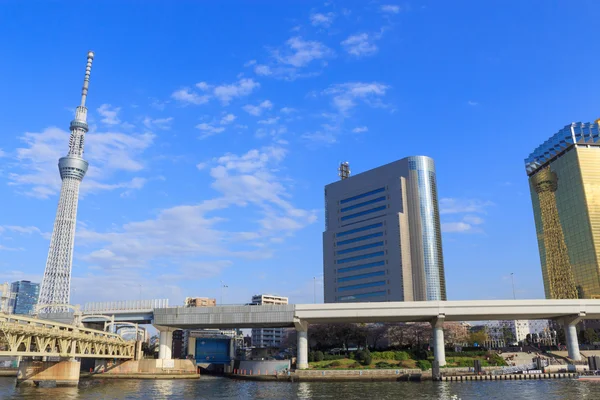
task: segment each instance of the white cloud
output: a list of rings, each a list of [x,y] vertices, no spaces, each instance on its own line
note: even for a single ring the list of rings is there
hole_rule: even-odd
[[[332,132],[328,132],[316,131],[317,132],[306,133],[301,136],[301,138],[314,144],[323,144],[327,145],[329,144],[333,144],[337,142],[336,136]]]
[[[175,274],[181,273],[181,266],[200,269],[214,275],[231,262],[221,258],[263,258],[272,256],[271,239],[286,237],[316,221],[316,212],[295,207],[291,202],[288,186],[289,179],[279,176],[280,164],[287,152],[283,147],[272,146],[253,150],[241,155],[228,153],[209,162],[196,165],[199,170],[208,170],[213,180],[211,187],[219,193],[218,197],[206,200],[196,204],[176,206],[159,211],[156,217],[136,222],[131,222],[108,232],[98,232],[85,228],[78,230],[77,239],[83,248],[93,247],[91,251],[83,257],[85,261],[104,269],[119,269],[125,271],[146,266],[157,261],[172,266]],[[221,224],[227,220],[219,215],[230,207],[244,207],[244,214],[254,222],[257,231],[228,231]]]
[[[369,105],[374,106],[381,105],[380,98],[384,96],[389,88],[390,87],[383,84],[375,82],[368,83],[360,82],[350,82],[348,83],[332,85],[322,93],[333,96],[333,105],[340,113],[345,114],[357,105],[357,100],[363,101]]]
[[[2,157],[6,156],[6,154],[0,147],[0,157]]]
[[[377,38],[373,36],[366,33],[363,33],[350,36],[341,43],[347,53],[359,57],[372,55],[376,53],[378,49],[376,45],[372,42]]]
[[[171,97],[176,100],[184,104],[190,104],[199,105],[207,103],[210,99],[210,96],[206,95],[199,95],[193,92],[188,88],[183,88],[172,93]]]
[[[398,13],[402,10],[401,9],[398,5],[391,5],[387,4],[389,5],[382,5],[380,8],[381,11],[385,13],[397,14]]]
[[[205,82],[200,82],[195,85],[195,86],[201,90],[203,91],[207,91],[211,89],[213,87]]]
[[[109,104],[102,104],[97,110],[101,117],[102,117],[101,122],[108,125],[116,125],[121,122],[118,117],[118,114],[122,108],[118,107],[113,107]]]
[[[160,130],[168,130],[171,128],[171,124],[173,120],[173,117],[163,118],[152,119],[151,117],[145,117],[143,121],[144,126],[147,128],[151,130],[159,129]]]
[[[86,149],[85,158],[89,161],[90,166],[81,186],[81,194],[125,187],[140,188],[138,179],[134,184],[127,182],[109,182],[114,172],[122,171],[132,173],[141,171],[144,166],[139,156],[153,143],[154,135],[150,133],[140,135],[136,134],[126,134],[118,132],[88,132],[86,136]],[[25,188],[25,194],[40,198],[46,198],[56,194],[60,190],[61,182],[60,177],[56,169],[57,160],[68,152],[69,133],[57,128],[48,128],[39,133],[27,132],[20,138],[26,146],[16,149],[16,160],[15,171],[9,174],[9,185]]]
[[[311,14],[310,19],[313,26],[318,26],[329,27],[332,23],[335,16],[335,14],[331,12],[325,14],[321,13],[317,13]]]
[[[487,208],[494,205],[494,202],[475,199],[445,198],[440,198],[439,204],[440,214],[474,213],[486,213]]]
[[[256,116],[260,116],[264,110],[272,109],[273,105],[269,100],[265,100],[256,106],[252,105],[249,104],[242,107],[242,109],[251,115]]]
[[[244,67],[247,67],[252,66],[257,64],[257,61],[255,60],[250,60],[244,64]]]
[[[233,114],[230,113],[225,115],[221,118],[220,123],[222,125],[226,125],[232,123],[237,117]]]
[[[254,72],[258,75],[264,76],[268,76],[272,74],[271,68],[269,66],[265,65],[256,65],[254,69]]]
[[[261,86],[259,83],[250,78],[242,78],[237,82],[230,84],[226,84],[215,87],[213,92],[214,96],[220,100],[222,104],[227,105],[233,99],[237,97],[241,97],[246,96],[252,93],[256,89]]]
[[[440,210],[440,214],[453,216],[454,221],[442,221],[442,231],[448,233],[483,233],[481,226],[486,221],[479,215],[486,214],[486,209],[494,205],[492,202],[475,199],[441,198],[439,204]],[[455,220],[457,215],[459,215],[459,221]]]
[[[473,228],[470,224],[463,222],[452,222],[448,223],[443,223],[441,224],[442,232],[449,233],[464,233],[472,230]]]
[[[368,127],[364,126],[359,126],[361,127],[357,127],[352,130],[353,133],[363,133],[368,131]]]
[[[277,123],[279,119],[279,117],[273,117],[263,120],[259,120],[258,123],[261,124],[268,125],[272,125]]]
[[[469,100],[467,103],[468,105],[473,106],[478,106],[479,104],[479,103],[475,101]]]
[[[297,110],[293,108],[289,107],[284,107],[282,108],[281,108],[280,112],[284,114],[290,114],[296,112]]]
[[[196,124],[196,128],[202,131],[202,135],[199,137],[202,139],[218,134],[224,131],[225,129],[224,127],[218,126],[213,126],[212,124],[206,123],[201,123],[197,125]]]
[[[332,56],[334,52],[322,43],[317,41],[305,41],[301,36],[295,36],[286,41],[288,49],[283,56],[279,51],[275,51],[274,54],[275,58],[282,64],[290,65],[297,68],[306,66],[314,60],[324,59]]]

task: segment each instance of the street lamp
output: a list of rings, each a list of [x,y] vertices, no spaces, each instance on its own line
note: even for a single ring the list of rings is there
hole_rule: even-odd
[[[316,304],[316,277],[313,277],[313,295],[314,299],[313,300],[314,304]]]
[[[223,292],[224,288],[228,288],[228,286],[224,284],[224,283],[221,279],[220,284],[221,282],[221,295],[220,302],[222,306],[223,303]]]
[[[511,272],[511,277],[512,285],[513,295],[513,299],[517,300],[516,299],[515,289],[514,282],[514,273]]]

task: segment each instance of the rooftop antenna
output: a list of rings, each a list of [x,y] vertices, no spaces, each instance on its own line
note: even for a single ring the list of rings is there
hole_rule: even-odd
[[[345,161],[346,162],[341,162],[339,167],[338,170],[338,174],[341,180],[347,179],[350,175],[351,171],[350,172],[349,162]]]

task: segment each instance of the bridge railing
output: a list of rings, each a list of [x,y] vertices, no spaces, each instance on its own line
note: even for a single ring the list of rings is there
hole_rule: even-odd
[[[165,308],[169,307],[169,299],[152,299],[150,300],[131,300],[107,302],[97,302],[85,303],[83,307],[83,312],[88,314],[91,313],[101,313],[109,311],[146,311],[161,308]]]

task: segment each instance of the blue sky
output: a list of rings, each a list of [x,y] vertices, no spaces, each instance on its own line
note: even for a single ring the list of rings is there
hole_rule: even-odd
[[[14,0],[0,3],[0,231],[0,281],[41,280],[61,184],[56,163],[68,150],[68,126],[79,99],[87,49],[96,51],[88,99],[90,132],[86,140],[86,157],[91,167],[82,185],[73,269],[73,302],[168,297],[173,305],[189,295],[221,298],[221,280],[229,287],[223,291],[224,303],[247,303],[253,293],[267,292],[288,295],[293,303],[312,302],[315,280],[318,301],[322,301],[323,186],[337,179],[337,163],[348,160],[356,173],[411,155],[433,156],[437,166],[448,299],[511,299],[510,272],[514,272],[518,298],[542,298],[543,290],[531,206],[523,159],[554,132],[574,121],[592,121],[600,116],[595,94],[600,90],[597,26],[587,20],[600,11],[595,1],[553,2],[533,1],[411,1],[163,2],[153,1],[39,2],[29,8]]]

